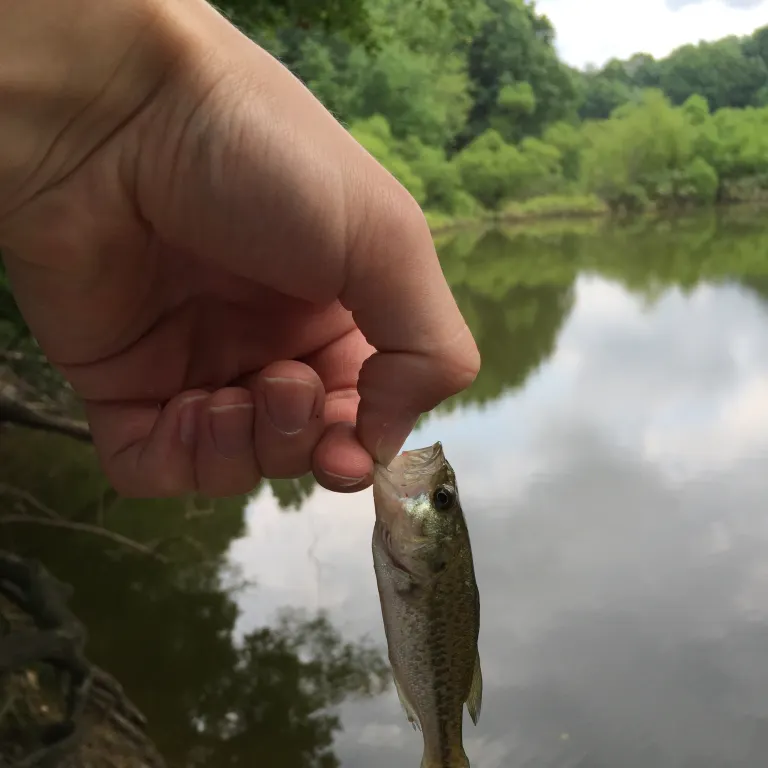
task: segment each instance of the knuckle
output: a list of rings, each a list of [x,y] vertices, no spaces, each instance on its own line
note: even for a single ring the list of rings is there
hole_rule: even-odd
[[[455,387],[459,390],[464,390],[473,384],[479,374],[481,367],[481,357],[476,345],[470,336],[468,342],[460,350],[453,352],[454,358],[452,369],[452,379]],[[467,329],[467,336],[469,336],[469,329]]]
[[[262,476],[261,470],[252,454],[232,459],[227,459],[223,457],[206,457],[198,456],[196,463],[196,490],[200,493],[211,498],[220,498],[244,495],[254,490],[260,483]]]
[[[105,474],[108,481],[117,494],[122,497],[128,499],[138,499],[146,497],[150,495],[143,486],[138,486],[123,475],[105,468]]]
[[[447,356],[447,362],[444,373],[444,380],[450,391],[449,395],[454,395],[469,388],[475,381],[480,371],[481,362],[479,353],[473,343],[471,347],[460,350],[452,349]]]
[[[383,234],[390,239],[402,240],[409,244],[421,244],[428,241],[431,246],[432,238],[426,218],[416,199],[397,181],[395,186],[390,192],[390,196],[387,214],[382,223],[386,230]]]
[[[358,254],[378,251],[382,244],[387,244],[390,253],[419,253],[423,245],[432,242],[431,235],[424,213],[416,200],[400,182],[380,165],[374,171],[365,173],[365,183],[362,189],[357,188],[350,190],[354,197],[348,201],[347,209],[357,213],[349,218],[348,223],[353,228],[348,235],[349,251]]]
[[[198,489],[199,493],[210,498],[224,498],[241,496],[252,492],[259,484],[261,480],[257,477],[232,479],[226,483],[218,482],[213,480],[208,483],[202,483]]]
[[[431,356],[429,365],[430,369],[429,377],[434,383],[435,390],[432,394],[435,400],[441,401],[467,389],[473,384],[479,374],[481,363],[479,352],[466,325],[464,330],[460,333],[460,337],[444,344],[441,349]]]
[[[284,455],[277,457],[272,461],[268,461],[264,468],[264,477],[271,480],[281,480],[298,479],[311,471],[311,454],[306,454],[302,452],[301,454],[291,455]]]
[[[134,499],[157,498],[167,498],[177,496],[191,490],[182,473],[169,471],[159,471],[152,473],[147,472],[141,465],[136,450],[132,452],[101,460],[101,464],[107,480],[116,492],[122,497]]]

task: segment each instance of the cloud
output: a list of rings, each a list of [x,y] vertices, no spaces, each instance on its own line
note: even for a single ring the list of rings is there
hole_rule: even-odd
[[[650,53],[658,58],[663,57],[679,46],[704,40],[716,40],[728,35],[745,35],[766,24],[768,17],[768,0],[637,0],[541,0],[536,4],[539,11],[546,14],[554,24],[558,51],[565,61],[574,66],[582,67],[590,63],[600,66],[612,57],[627,58],[638,52]]]
[[[763,2],[763,0],[722,0],[724,5],[737,9],[749,9],[759,7]],[[667,6],[673,10],[677,10],[686,6],[699,4],[704,0],[666,0]]]

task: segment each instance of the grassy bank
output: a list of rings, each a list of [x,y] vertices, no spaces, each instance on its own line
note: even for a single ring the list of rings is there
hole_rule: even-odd
[[[490,224],[498,225],[508,222],[519,222],[565,218],[589,218],[609,215],[609,208],[605,202],[593,195],[572,196],[548,195],[536,197],[520,202],[510,202],[496,211],[482,211],[474,216],[451,216],[442,212],[426,210],[425,214],[431,230],[434,234],[453,229]]]
[[[606,203],[595,196],[547,196],[535,197],[526,201],[509,203],[497,211],[484,211],[475,216],[454,217],[439,211],[424,211],[431,231],[434,235],[470,227],[511,225],[558,219],[565,220],[610,218],[625,219],[627,215],[650,218],[674,216],[705,210],[727,209],[732,210],[752,209],[768,210],[768,198],[739,200],[729,199],[716,204],[703,206],[682,206],[678,209],[647,207],[644,211],[630,212],[613,212]]]

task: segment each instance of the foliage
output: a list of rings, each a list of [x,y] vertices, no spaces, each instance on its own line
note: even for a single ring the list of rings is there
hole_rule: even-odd
[[[370,154],[390,171],[413,196],[421,204],[425,201],[426,193],[424,182],[410,167],[408,163],[397,153],[393,137],[388,123],[385,118],[377,115],[364,121],[354,124],[350,131],[353,136]]]
[[[314,0],[218,0],[213,4],[225,15],[236,24],[247,31],[257,30],[263,34],[280,27],[319,28],[330,31],[342,30],[356,41],[368,40],[372,30],[366,5],[362,0],[327,0],[321,3]]]
[[[571,114],[576,109],[576,91],[571,71],[557,57],[554,47],[554,31],[548,19],[536,13],[534,4],[518,0],[487,0],[488,15],[469,47],[467,66],[473,88],[474,102],[466,129],[459,138],[459,147],[490,128],[500,131],[506,141],[515,141],[526,135],[536,135],[547,125]]]
[[[713,110],[729,107],[739,109],[751,106],[765,106],[766,86],[768,82],[768,27],[764,27],[745,37],[727,37],[717,41],[681,46],[664,59],[658,60],[647,54],[637,54],[626,61],[612,59],[601,69],[581,73],[582,100],[579,109],[581,118],[604,119],[609,117],[615,108],[636,98],[638,93],[647,88],[660,88],[675,105],[681,105],[694,94],[704,97]]]
[[[598,216],[607,213],[607,207],[603,200],[595,195],[548,195],[535,197],[521,202],[509,202],[502,208],[502,218],[507,219],[519,219],[542,218],[565,216]]]
[[[627,212],[728,202],[759,201],[768,198],[768,26],[750,36],[684,46],[659,61],[643,53],[579,73],[557,59],[552,23],[527,0],[363,0],[337,0],[322,19],[310,17],[301,4],[280,6],[294,15],[266,25],[271,33],[252,23],[251,33],[271,48],[348,128],[354,137],[406,187],[427,212],[434,227],[461,220],[480,220],[505,211],[511,216],[583,214],[586,209]],[[367,35],[359,36],[355,20],[365,21]],[[259,6],[240,0],[241,6]]]
[[[453,162],[457,164],[464,188],[485,206],[492,209],[497,207],[503,200],[517,196],[528,179],[529,169],[523,154],[514,145],[505,143],[500,133],[490,129],[476,138],[459,153]]]

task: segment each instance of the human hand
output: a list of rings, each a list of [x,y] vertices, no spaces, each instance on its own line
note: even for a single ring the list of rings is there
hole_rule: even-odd
[[[419,415],[470,384],[480,367],[477,348],[444,280],[422,212],[403,188],[360,147],[296,78],[201,0],[171,2],[156,0],[30,0],[5,7],[0,54],[0,247],[19,307],[45,353],[84,398],[97,452],[111,483],[124,495],[159,497],[197,490],[212,497],[248,492],[261,478],[297,477],[311,470],[324,487],[355,492],[370,484],[373,457],[387,463],[399,450]]]

